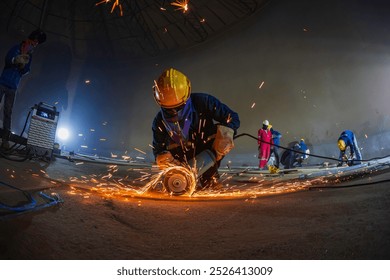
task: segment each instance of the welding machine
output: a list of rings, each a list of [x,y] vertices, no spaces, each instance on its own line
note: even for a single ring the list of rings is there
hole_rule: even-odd
[[[54,146],[55,139],[59,113],[55,107],[42,102],[32,107],[32,113],[29,128],[27,140],[27,147],[30,153],[36,156],[43,156],[47,158],[51,158]]]

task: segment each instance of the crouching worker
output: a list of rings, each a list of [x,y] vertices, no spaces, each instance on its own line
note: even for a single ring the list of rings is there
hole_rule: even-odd
[[[208,94],[202,93],[191,93],[191,84],[189,79],[182,73],[175,69],[171,68],[164,71],[157,80],[154,85],[154,97],[157,103],[161,108],[154,119],[152,127],[153,133],[153,151],[157,164],[161,170],[170,166],[181,165],[186,166],[190,160],[197,156],[201,152],[208,149],[214,153],[216,159],[216,163],[198,178],[202,188],[212,187],[216,184],[219,177],[218,170],[221,161],[225,155],[229,153],[234,146],[233,137],[237,132],[240,122],[238,114],[222,103],[216,98]]]
[[[357,142],[356,138],[353,132],[349,130],[344,130],[346,131],[343,131],[338,139],[338,146],[340,151],[339,158],[339,162],[338,166],[342,166],[344,162],[350,165],[354,165],[361,164],[362,156],[359,148]],[[348,147],[350,152],[349,156],[346,155],[346,151]]]
[[[283,153],[281,161],[285,168],[286,169],[288,169],[298,167],[302,167],[302,163],[309,158],[310,152],[303,138],[298,142],[296,142],[290,143],[289,148],[291,150],[287,150]]]

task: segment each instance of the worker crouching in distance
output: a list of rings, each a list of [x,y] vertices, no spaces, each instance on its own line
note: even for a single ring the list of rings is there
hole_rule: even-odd
[[[189,79],[182,73],[175,69],[171,68],[164,71],[157,80],[154,85],[154,97],[157,103],[161,108],[154,119],[152,127],[153,133],[153,151],[158,167],[163,170],[171,166],[181,165],[186,166],[190,160],[197,156],[201,151],[209,150],[214,153],[216,161],[214,165],[201,175],[198,179],[201,188],[211,187],[215,185],[219,177],[218,172],[218,168],[223,157],[230,152],[234,146],[233,137],[237,132],[240,122],[238,114],[222,103],[218,99],[211,95],[203,93],[191,93],[191,84]]]
[[[299,142],[293,142],[289,144],[289,150],[287,150],[283,153],[281,158],[281,162],[284,166],[285,169],[289,169],[298,167],[302,167],[302,164],[309,158],[310,152],[310,151],[306,144],[304,139],[302,137]]]
[[[338,166],[342,166],[343,164],[354,165],[361,164],[362,156],[359,148],[357,142],[356,138],[353,132],[349,130],[346,130],[341,133],[339,138],[338,139],[338,146],[340,151],[339,158],[339,162]],[[349,156],[348,157],[346,151],[348,147],[350,152]]]

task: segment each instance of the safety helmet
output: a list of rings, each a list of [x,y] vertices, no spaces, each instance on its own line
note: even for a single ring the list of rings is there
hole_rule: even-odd
[[[181,72],[173,68],[171,68],[164,71],[163,72],[155,83],[154,88],[154,97],[156,101],[161,107],[169,109],[178,107],[184,104],[188,99],[191,93],[191,84],[189,79]]]
[[[46,40],[46,35],[42,30],[38,29],[36,30],[31,33],[30,34],[28,38],[28,39],[33,40],[38,42],[38,44],[41,44],[45,42]]]
[[[263,125],[268,126],[269,125],[269,121],[268,120],[264,120],[263,123]]]
[[[340,139],[338,141],[338,146],[341,151],[345,151],[346,147],[346,144],[344,140]]]

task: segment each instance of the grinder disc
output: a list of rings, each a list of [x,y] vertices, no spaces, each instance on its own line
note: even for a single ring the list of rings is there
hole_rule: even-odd
[[[167,191],[173,194],[174,195],[181,195],[185,193],[189,190],[190,185],[187,179],[188,175],[189,174],[185,174],[182,170],[178,169],[173,169],[166,173],[164,177],[163,184]]]

